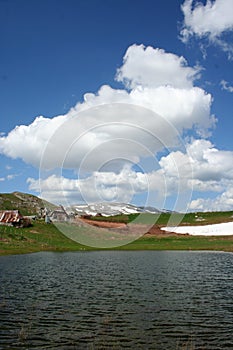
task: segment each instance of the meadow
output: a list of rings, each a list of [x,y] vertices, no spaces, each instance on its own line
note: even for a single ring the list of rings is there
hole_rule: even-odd
[[[17,228],[5,226],[0,226],[0,255],[16,254],[31,253],[41,251],[55,251],[59,252],[72,251],[89,251],[98,249],[80,244],[70,239],[64,235],[52,224],[47,224],[42,220],[35,220],[31,227],[23,228]],[[233,236],[223,236],[219,237],[213,236],[208,237],[204,236],[195,236],[172,234],[162,233],[162,230],[160,234],[146,234],[135,241],[123,246],[109,249],[126,250],[208,250],[233,252]],[[219,223],[232,221],[233,212],[217,212],[213,213],[189,213],[183,216],[181,224],[195,225]],[[137,219],[142,223],[151,221],[153,224],[156,220],[156,227],[165,226],[170,217],[170,213],[162,213],[159,217],[155,218],[154,214],[143,214]],[[133,214],[128,216],[119,216],[108,218],[101,217],[94,220],[103,220],[128,223],[135,221],[137,215]]]

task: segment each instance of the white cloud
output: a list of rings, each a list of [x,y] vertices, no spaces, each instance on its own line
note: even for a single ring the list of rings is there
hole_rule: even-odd
[[[61,196],[66,201],[76,203],[84,198],[87,202],[109,200],[128,202],[135,195],[147,192],[156,192],[161,201],[167,196],[178,195],[183,191],[191,191],[192,187],[199,191],[213,191],[221,193],[233,180],[233,153],[216,149],[209,141],[202,139],[194,140],[185,146],[182,141],[182,134],[187,130],[195,137],[205,137],[216,121],[211,114],[212,96],[193,84],[200,72],[199,68],[189,67],[183,57],[168,53],[162,50],[133,45],[127,50],[122,67],[118,69],[117,79],[126,85],[126,89],[114,89],[106,85],[102,86],[96,94],[90,93],[85,94],[83,103],[79,103],[66,114],[52,118],[37,117],[31,124],[18,126],[7,135],[0,137],[0,153],[13,158],[19,158],[41,169],[41,188],[43,197],[53,202],[62,203]],[[149,171],[137,172],[133,170],[132,164],[138,164],[145,159],[153,160],[158,166]],[[78,179],[69,178],[54,172],[58,169],[74,169]],[[27,180],[30,190],[39,191],[39,181],[31,178]],[[156,161],[156,154],[165,149],[171,153]],[[50,176],[45,170],[50,168]]]
[[[233,49],[232,40],[227,42],[219,38],[215,38],[213,43],[219,46],[222,50],[224,52],[227,54],[229,60],[231,61],[233,58]]]
[[[200,67],[196,67],[192,68],[187,65],[187,61],[183,58],[171,53],[167,53],[163,50],[158,48],[155,49],[150,46],[146,47],[143,45],[133,45],[128,48],[124,57],[122,67],[118,69],[116,77],[117,81],[123,82],[128,87],[132,89],[138,86],[150,87],[154,88],[167,85],[172,86],[175,88],[191,88],[193,85],[193,81],[199,77]]]
[[[130,166],[125,166],[119,173],[111,172],[106,172],[96,171],[89,176],[83,179],[74,179],[66,178],[63,176],[51,175],[46,178],[38,180],[31,178],[27,180],[30,189],[39,192],[41,191],[42,197],[56,203],[63,202],[64,204],[77,203],[81,201],[92,202],[114,201],[119,202],[129,202],[135,194],[144,192],[156,189],[161,192],[163,187],[163,180],[161,174],[157,174],[154,172],[147,174],[133,171]]]
[[[211,142],[203,139],[193,140],[188,146],[187,144],[187,153],[179,151],[170,152],[167,156],[163,156],[159,161],[159,169],[143,173],[134,171],[131,165],[125,165],[120,172],[108,171],[96,171],[84,178],[70,179],[63,176],[53,175],[45,177],[40,180],[28,179],[31,190],[39,191],[41,187],[42,197],[53,202],[68,204],[83,201],[89,202],[104,201],[130,202],[133,196],[143,193],[147,193],[149,197],[156,192],[156,199],[153,199],[153,204],[162,209],[165,199],[169,196],[175,196],[178,198],[185,193],[186,198],[190,195],[192,190],[205,192],[220,193],[214,200],[196,199],[191,202],[189,208],[192,210],[233,210],[232,194],[233,182],[233,152],[227,151],[222,151],[215,148]]]
[[[2,177],[0,178],[0,182],[2,182],[6,180],[4,179],[6,178]]]
[[[210,141],[204,140],[195,140],[193,143],[187,146],[187,151],[191,159],[194,171],[193,173],[193,177],[201,181],[214,181],[219,182],[222,178],[229,179],[233,179],[233,151],[222,151],[217,149],[212,145]]]
[[[79,103],[66,114],[52,118],[37,117],[31,125],[19,125],[6,136],[0,138],[0,152],[12,158],[21,158],[26,162],[37,167],[42,166],[49,168],[60,166],[77,169],[84,162],[89,171],[97,170],[100,165],[116,157],[125,159],[131,162],[138,162],[140,158],[153,154],[165,147],[172,147],[176,145],[185,128],[206,136],[215,121],[210,111],[212,100],[211,95],[206,93],[203,89],[193,86],[193,81],[199,72],[197,68],[188,67],[184,58],[150,47],[132,45],[127,51],[122,67],[118,71],[117,77],[131,85],[132,90],[114,89],[109,86],[102,86],[96,94],[89,93],[84,95],[84,103]],[[46,154],[41,165],[41,157]],[[138,78],[140,71],[141,80]]]
[[[212,199],[208,198],[209,199],[200,198],[193,200],[190,204],[190,208],[191,210],[200,211],[232,211],[233,209],[233,187],[231,187],[219,195]]]
[[[51,119],[42,117],[43,116],[37,117],[29,126],[23,125],[17,126],[6,136],[0,138],[0,153],[12,158],[20,158],[27,163],[31,164],[35,166],[39,167],[41,157],[43,150],[51,136],[53,135],[57,128],[58,128],[63,124],[66,119],[66,115],[63,116],[55,117]]]
[[[19,175],[16,174],[9,174],[6,176],[7,180],[12,180],[17,176]]]
[[[51,119],[42,117],[36,118],[33,123],[28,126],[18,126],[5,137],[0,138],[0,151],[7,156],[20,159],[39,168],[41,159],[46,147],[46,167],[57,167],[66,157],[65,167],[79,167],[83,159],[92,152],[93,156],[93,168],[97,166],[93,151],[103,145],[101,152],[98,158],[98,163],[103,162],[114,156],[123,157],[137,163],[138,158],[145,155],[141,145],[145,145],[153,154],[164,147],[172,147],[177,143],[177,139],[184,129],[196,128],[197,133],[204,133],[214,124],[214,118],[210,115],[211,96],[201,89],[197,88],[189,89],[177,89],[170,87],[135,89],[129,93],[123,91],[115,90],[105,86],[101,88],[97,95],[92,98],[93,109],[87,109],[86,103],[79,104],[66,115],[55,117]],[[132,141],[131,147],[125,148],[119,139]],[[114,105],[104,105],[104,103],[113,103]],[[156,116],[153,111],[164,117]],[[109,148],[103,147],[105,142]],[[138,106],[147,106],[142,109]],[[90,101],[87,106],[90,107]],[[114,103],[116,101],[120,104]]]
[[[197,1],[193,7],[193,0],[185,0],[181,7],[184,14],[184,27],[182,32],[184,39],[188,39],[189,35],[208,36],[213,39],[220,36],[224,32],[233,30],[233,21],[232,0],[223,0],[207,1],[205,5]]]
[[[221,80],[220,85],[223,91],[224,90],[225,90],[231,93],[233,93],[233,86],[229,85],[229,83],[227,81],[223,80]]]
[[[101,87],[97,94],[88,94],[84,95],[84,103],[78,103],[70,112],[70,114],[75,115],[84,110],[97,106],[103,105],[107,103],[122,103],[144,107],[159,114],[175,127],[181,134],[185,128],[192,129],[195,125],[198,132],[212,128],[215,123],[215,118],[212,116],[210,111],[212,102],[212,96],[199,87],[193,87],[188,89],[182,88],[176,88],[172,86],[147,87],[141,86],[137,86],[129,92],[122,90],[117,90],[105,85]],[[129,120],[133,120],[132,116],[129,116]]]
[[[223,191],[226,185],[229,181],[233,181],[233,151],[223,151],[216,149],[210,141],[199,139],[198,140],[194,140],[190,143],[186,145],[187,153],[183,153],[179,151],[171,152],[167,157],[162,157],[159,163],[164,172],[167,177],[180,178],[186,179],[186,186],[189,186],[198,191]],[[179,170],[177,173],[177,164],[179,164]]]
[[[193,0],[185,0],[181,8],[183,12],[184,16],[184,23],[183,28],[181,31],[181,37],[183,42],[187,42],[191,36],[195,36],[201,38],[208,38],[210,42],[214,43],[218,45],[226,52],[230,55],[230,58],[233,53],[233,46],[220,38],[224,33],[229,32],[233,30],[233,10],[232,12],[233,5],[232,0],[218,0],[212,1],[208,0],[205,5],[200,2],[195,2],[195,4]]]
[[[173,185],[179,181],[183,188],[187,187],[199,192],[205,192],[220,193],[215,199],[205,199],[201,198],[191,201],[190,206],[190,210],[233,210],[233,194],[232,190],[233,186],[233,151],[223,151],[216,149],[210,141],[200,139],[198,140],[194,140],[186,146],[188,153],[184,154],[178,151],[170,153],[167,157],[163,157],[159,162],[164,173],[165,178],[170,180]],[[180,167],[177,173],[177,163]],[[192,173],[190,170],[190,165],[192,168]]]
[[[179,191],[183,193],[187,190],[187,185],[184,191],[183,191],[178,174],[169,178],[162,169],[156,170],[147,173],[135,172],[131,166],[125,166],[120,172],[106,172],[96,171],[89,176],[82,179],[66,178],[60,175],[52,175],[42,179],[38,179],[28,178],[29,189],[41,193],[41,197],[54,203],[61,203],[65,205],[69,205],[83,201],[88,203],[95,202],[103,202],[107,201],[122,202],[130,202],[136,196],[145,193],[146,195],[145,203],[141,203],[141,205],[147,205],[150,203],[159,208],[163,208],[166,197],[172,194],[176,196]]]

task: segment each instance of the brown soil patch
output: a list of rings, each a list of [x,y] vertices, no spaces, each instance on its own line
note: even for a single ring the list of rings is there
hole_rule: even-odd
[[[125,228],[128,226],[124,223],[120,223],[104,221],[91,220],[82,218],[81,221],[82,221],[87,224],[97,227],[104,228]]]
[[[30,233],[40,234],[38,233],[41,233],[36,230],[30,230]]]
[[[142,231],[142,235],[144,230],[144,232],[146,232],[144,235],[148,237],[157,236],[161,236],[165,237],[170,236],[178,236],[180,235],[173,232],[168,232],[161,230],[162,225],[154,225],[150,228],[149,228],[148,232],[145,231],[145,225],[141,224],[132,224],[128,225],[124,223],[119,223],[106,221],[92,220],[82,218],[79,220],[84,223],[89,224],[96,227],[110,229],[126,229],[128,228],[130,232],[138,232],[140,235],[140,231]]]
[[[145,236],[149,237],[154,236],[161,236],[165,237],[172,236],[180,236],[180,235],[173,232],[171,232],[162,230],[160,229],[165,226],[160,225],[156,225],[156,224],[152,226],[145,235]],[[183,236],[185,236],[184,234]]]

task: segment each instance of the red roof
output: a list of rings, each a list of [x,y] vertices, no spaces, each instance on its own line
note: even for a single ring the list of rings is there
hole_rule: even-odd
[[[4,211],[0,211],[0,223],[16,223],[20,221],[23,217],[19,212],[18,210],[6,210]]]

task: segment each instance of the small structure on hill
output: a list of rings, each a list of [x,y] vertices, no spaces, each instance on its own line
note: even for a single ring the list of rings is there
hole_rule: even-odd
[[[0,213],[0,225],[4,225],[18,227],[26,227],[30,225],[31,223],[30,219],[23,217],[19,211],[20,210],[1,210]]]
[[[54,210],[48,215],[47,216],[47,223],[52,222],[58,222],[69,221],[70,217],[69,216],[62,205],[60,205],[60,207]]]

